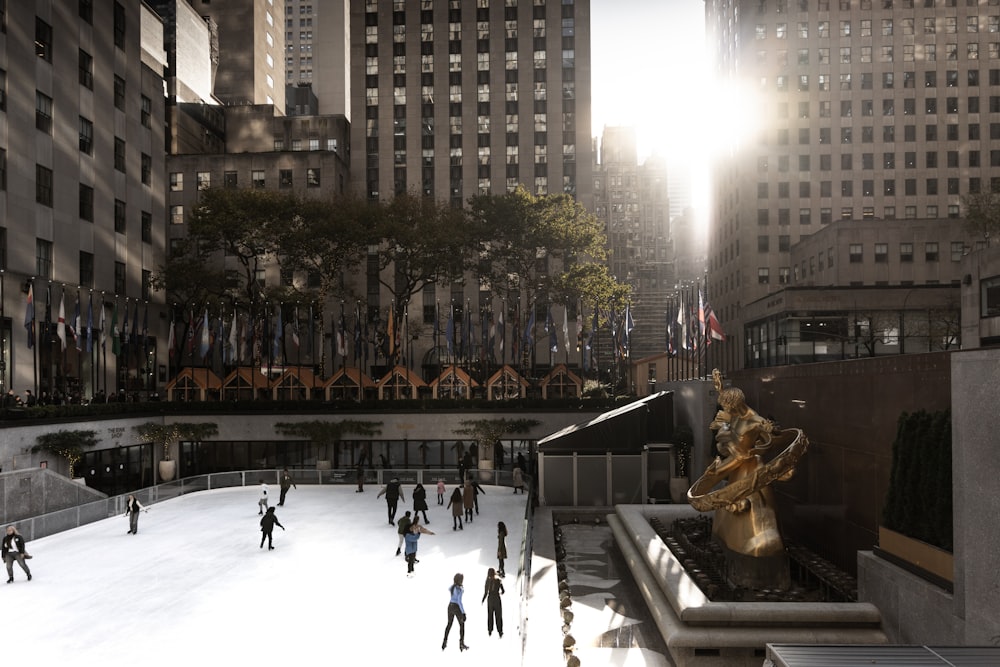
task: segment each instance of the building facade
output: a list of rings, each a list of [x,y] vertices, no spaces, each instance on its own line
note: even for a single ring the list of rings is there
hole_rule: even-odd
[[[962,196],[1000,186],[1000,27],[995,2],[830,0],[712,0],[706,4],[707,35],[713,47],[719,85],[737,86],[746,92],[737,118],[753,130],[713,167],[713,206],[710,218],[709,291],[715,311],[740,340],[729,348],[728,367],[744,365],[746,306],[801,279],[792,260],[793,249],[803,239],[837,220],[878,225],[883,221],[921,224],[929,220],[945,221],[951,228],[947,243],[973,244],[962,229]],[[921,285],[940,280],[936,265],[914,262],[910,276],[888,281],[889,288],[907,279]],[[881,280],[873,273],[859,278],[864,287]],[[918,243],[904,233],[897,241]]]

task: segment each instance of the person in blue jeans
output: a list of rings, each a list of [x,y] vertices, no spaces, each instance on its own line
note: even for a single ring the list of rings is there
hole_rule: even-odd
[[[464,578],[463,573],[456,573],[454,576],[453,585],[449,587],[450,595],[450,599],[448,607],[448,622],[445,631],[442,646],[442,650],[446,649],[448,636],[450,632],[454,620],[458,620],[460,635],[460,652],[469,648],[464,642],[464,637],[466,616],[462,600],[462,596],[464,592],[463,584]]]
[[[407,564],[407,576],[412,577],[414,573],[414,564],[418,561],[416,560],[419,539],[421,534],[435,534],[431,531],[423,527],[419,522],[419,517],[415,517],[404,538],[405,546],[404,551]]]

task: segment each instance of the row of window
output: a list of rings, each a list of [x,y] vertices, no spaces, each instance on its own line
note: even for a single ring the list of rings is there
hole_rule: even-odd
[[[871,72],[863,72],[859,73],[845,72],[837,75],[838,89],[842,91],[851,91],[856,79],[862,90],[873,90],[875,75]],[[901,74],[902,88],[907,89],[916,89],[919,78],[916,71],[905,71]],[[981,79],[981,69],[970,69],[965,72],[964,85],[971,87],[979,87]],[[936,88],[938,83],[938,72],[934,70],[923,71],[922,89]],[[958,70],[947,70],[944,74],[945,87],[958,87],[963,81]],[[821,93],[830,91],[834,76],[830,74],[820,74],[816,76],[817,88]],[[897,72],[881,72],[881,89],[894,89],[897,81]],[[775,78],[779,91],[785,92],[789,91],[790,75],[781,74]],[[1000,86],[1000,69],[988,69],[988,86]],[[798,90],[809,91],[810,77],[807,75],[798,76]],[[787,117],[787,103],[779,102],[776,107],[779,113],[785,110]],[[991,58],[1000,58],[1000,44],[995,51],[991,51]],[[768,80],[763,77],[760,85],[766,88]],[[829,108],[829,101],[826,107],[820,102],[821,117],[823,108]],[[803,108],[800,103],[799,110],[801,116]]]
[[[797,221],[799,225],[811,225],[813,220],[813,208],[799,208]],[[779,227],[789,226],[791,222],[791,209],[777,209],[777,222]],[[822,224],[830,224],[833,220],[833,209],[829,207],[820,207],[818,220]],[[757,220],[759,226],[764,227],[769,225],[771,220],[771,212],[767,209],[758,209]],[[858,219],[855,214],[855,208],[850,206],[840,208],[838,220],[853,220]],[[903,219],[918,219],[918,207],[914,205],[903,206]],[[883,206],[881,219],[891,220],[897,218],[897,206]],[[940,213],[940,207],[936,205],[927,205],[924,209],[924,218],[937,219]],[[957,203],[946,206],[946,216],[950,219],[956,219],[960,217],[960,207]],[[861,210],[861,219],[876,219],[876,208],[872,206],[864,206]]]
[[[883,18],[873,24],[873,19],[860,19],[859,24],[860,29],[857,35],[853,34],[853,20],[842,20],[832,26],[830,20],[820,20],[816,22],[816,38],[827,39],[831,37],[831,27],[835,27],[839,36],[845,38],[873,36],[873,25],[881,37],[891,37],[895,34],[906,36],[948,34],[957,34],[961,31],[971,35],[981,32],[1000,33],[1000,18],[994,11],[983,15],[966,15],[963,20],[956,16],[931,16],[920,19],[913,17],[891,18]],[[787,22],[777,22],[772,25],[765,23],[756,23],[754,36],[756,40],[766,40],[773,33],[775,39],[788,39],[791,35],[803,40],[810,40],[810,22],[802,21],[790,26]]]
[[[53,257],[54,247],[53,242],[42,239],[36,239],[36,266],[35,273],[36,279],[52,281],[53,277]],[[84,251],[79,251],[78,268],[78,280],[76,284],[81,287],[93,289],[95,285],[95,254]],[[126,266],[124,262],[114,261],[113,289],[115,293],[124,295],[126,291]],[[141,273],[141,298],[147,301],[150,297],[152,286],[152,272],[144,269]],[[6,229],[0,227],[0,261],[6,266]],[[40,300],[40,296],[35,297]]]
[[[321,168],[306,168],[305,172],[306,178],[305,183],[308,188],[321,188],[322,172]],[[278,169],[278,184],[280,188],[292,188],[294,181],[294,171],[290,169]],[[169,189],[173,192],[180,192],[184,190],[184,172],[170,172],[169,177]],[[267,186],[265,170],[251,170],[251,187],[264,190]],[[205,171],[200,171],[195,174],[197,190],[203,190],[212,187],[211,172]],[[239,175],[237,171],[224,171],[222,186],[229,189],[237,189],[239,185]],[[178,220],[174,220],[172,215],[172,223],[179,224],[183,222],[183,216]]]
[[[849,126],[839,128],[838,143],[842,145],[853,144],[856,136],[862,144],[874,143],[876,138],[876,128],[872,125],[863,125],[859,127]],[[962,139],[959,124],[945,124],[945,132],[943,137],[939,136],[938,124],[924,126],[924,142],[940,141],[958,141]],[[982,139],[981,126],[978,122],[965,125],[966,131],[965,139],[976,141]],[[812,128],[798,128],[797,133],[797,145],[813,145]],[[896,141],[896,125],[883,125],[881,129],[881,142],[892,143]],[[832,145],[833,127],[818,128],[818,145]],[[781,146],[790,145],[790,129],[782,128],[775,131],[775,145]],[[904,125],[902,142],[917,142],[917,125]],[[990,123],[990,140],[995,140],[1000,129],[1000,123]],[[768,136],[761,133],[759,145],[768,145]],[[1000,98],[998,98],[998,113],[1000,113]]]
[[[946,7],[953,8],[959,6],[961,0],[873,0],[837,0],[836,5],[840,11],[852,11],[852,8],[871,11],[874,5],[884,10],[903,9]],[[795,7],[801,13],[809,13],[814,5],[818,11],[830,11],[830,0],[769,0],[758,0],[757,13],[762,15],[767,13],[772,5],[776,14],[787,14],[790,7]],[[984,3],[980,0],[964,0],[963,4],[967,7],[976,7],[980,4],[987,4],[991,6],[1000,5],[1000,0],[988,0]]]
[[[852,170],[859,166],[862,170],[885,169],[890,170],[898,168],[913,169],[917,168],[917,151],[903,153],[903,162],[897,162],[897,154],[893,152],[882,152],[880,161],[876,163],[876,153],[861,153],[860,160],[856,162],[852,153],[840,153],[839,166],[841,170]],[[939,152],[926,150],[923,154],[924,168],[937,168],[942,165],[952,169],[961,167],[960,151],[945,151],[946,160],[943,164],[938,160]],[[965,150],[965,166],[976,168],[983,166],[980,150]],[[799,155],[797,163],[799,172],[810,172],[813,164],[812,155]],[[831,154],[821,154],[819,158],[819,170],[824,172],[832,170],[833,163]],[[785,173],[789,172],[790,156],[782,155],[777,157],[777,173]],[[768,173],[772,158],[758,155],[757,172]],[[1000,167],[1000,150],[990,150],[989,155],[989,166]],[[786,182],[779,182],[778,187],[778,197],[788,197],[790,192],[790,184]],[[799,183],[800,196],[808,196],[811,189],[809,183]],[[768,190],[766,183],[759,183],[758,188],[758,195],[766,198]]]
[[[903,263],[913,263],[915,258],[914,250],[915,244],[911,242],[900,242],[898,249],[898,262]],[[940,258],[939,242],[924,242],[923,247],[923,258],[925,262],[938,262]],[[875,263],[887,263],[889,259],[889,244],[882,242],[873,243],[873,255]],[[970,249],[963,241],[955,241],[950,244],[951,262],[960,262]],[[848,249],[849,263],[864,263],[864,244],[858,243],[851,243]],[[822,251],[818,252],[820,270],[822,270],[825,256],[827,268],[833,268],[834,252],[831,247],[827,252]],[[784,235],[778,237],[778,252],[789,252],[791,244],[790,236]],[[770,238],[766,236],[758,236],[758,252],[767,254],[770,250]],[[809,262],[812,266],[815,258],[810,258]]]
[[[35,55],[41,60],[51,64],[53,60],[54,31],[50,24],[36,16],[35,21],[35,37],[34,41]],[[124,49],[126,32],[126,15],[124,6],[120,2],[115,2],[113,16],[113,37],[114,45],[119,49]],[[93,23],[93,0],[79,0],[79,17],[89,24]],[[1,8],[3,32],[6,32],[6,2],[3,2]]]
[[[916,196],[921,194],[931,196],[944,194],[951,195],[974,194],[984,191],[982,178],[976,177],[969,177],[964,193],[961,187],[961,178],[951,177],[945,179],[931,178],[924,179],[922,191],[918,191],[918,178],[902,179],[902,191],[897,188],[897,179],[883,179],[877,188],[875,179],[863,179],[860,183],[861,187],[855,193],[854,180],[840,180],[839,185],[838,196],[847,197],[858,195],[865,197],[881,196]],[[818,196],[827,198],[833,197],[833,181],[820,181]],[[799,183],[798,194],[799,198],[811,198],[814,194],[811,182],[804,181]],[[758,199],[769,199],[769,183],[758,183]],[[777,199],[789,199],[788,183],[779,183]],[[991,176],[990,187],[996,192],[995,187],[1000,184],[1000,178]],[[758,223],[767,224],[766,217],[762,222],[759,215]],[[940,187],[943,180],[944,188]],[[766,209],[759,210],[766,213]]]

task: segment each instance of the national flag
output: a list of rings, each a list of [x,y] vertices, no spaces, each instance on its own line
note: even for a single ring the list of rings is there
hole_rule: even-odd
[[[118,324],[118,312],[117,301],[115,301],[113,312],[111,325],[112,333],[112,351],[117,357],[120,353],[120,334]]]
[[[35,314],[33,292],[33,284],[29,283],[29,288],[27,296],[26,308],[24,322],[27,334],[27,345],[29,349],[33,348],[35,343]]]
[[[106,331],[106,305],[102,296],[100,320],[99,325],[101,334],[100,337],[100,341],[102,349],[106,349],[107,332]]]
[[[521,330],[520,327],[520,314],[519,303],[514,312],[514,319],[512,323],[512,343],[511,348],[512,356],[512,360],[515,364],[518,361],[520,353]]]
[[[197,327],[194,310],[190,310],[187,334],[187,340],[188,354],[193,356]]]
[[[705,308],[702,290],[699,287],[698,292],[698,309],[697,313],[699,325],[698,335],[700,340],[705,338],[706,325],[705,316]]]
[[[583,327],[582,304],[578,304],[578,308],[576,318],[576,336],[577,344],[576,351],[578,352],[581,350],[583,333]]]
[[[529,315],[527,323],[524,330],[523,338],[525,349],[529,349],[533,342],[533,336],[535,324],[535,314],[533,305],[529,307]]]
[[[296,348],[300,347],[299,329],[298,331],[299,321],[297,305],[294,310],[293,318],[291,335],[292,341]]]
[[[345,358],[346,359],[348,352],[346,325],[346,320],[342,310],[336,332],[337,342],[337,354]]]
[[[454,356],[454,336],[455,332],[454,317],[454,307],[451,305],[445,331],[446,344],[449,357]]]
[[[238,312],[234,307],[234,314],[231,323],[228,341],[228,350],[227,359],[230,364],[235,363],[238,359]]]
[[[497,325],[499,332],[499,358],[502,365],[505,361],[505,315],[506,305],[505,301],[502,301],[497,323]]]
[[[544,326],[545,332],[549,334],[549,348],[550,352],[554,353],[558,352],[558,343],[556,329],[550,304],[547,309],[546,318]]]
[[[488,316],[489,326],[488,340],[486,348],[489,350],[490,356],[494,353],[496,346],[497,324],[491,311]]]
[[[718,319],[709,303],[705,301],[705,308],[706,325],[710,335],[707,343],[712,339],[724,342],[726,338],[723,327]]]
[[[123,315],[123,325],[120,334],[116,334],[116,338],[120,338],[122,345],[121,352],[127,364],[129,340],[129,328],[128,324],[129,320],[128,305],[128,300],[126,299]]]
[[[135,346],[137,352],[139,348],[139,336],[138,327],[139,321],[138,304],[138,300],[136,300],[133,311],[132,328],[129,340],[130,343]]]
[[[474,325],[471,314],[471,308],[467,302],[465,312],[465,325],[463,329],[463,344],[462,348],[464,358],[471,359],[473,355],[475,335],[474,330]]]
[[[207,308],[205,308],[201,328],[201,334],[199,348],[199,354],[203,360],[208,355],[210,348],[210,335],[209,322]]]
[[[61,343],[61,349],[66,350],[66,330],[65,315],[64,292],[61,296],[60,304],[58,312],[57,327],[56,329],[57,335]]]
[[[680,328],[681,343],[681,347],[686,350],[689,349],[687,330],[686,318],[684,310],[684,303],[682,298],[678,308],[678,311],[676,321]]]
[[[82,344],[80,335],[81,323],[80,300],[78,295],[76,302],[72,328],[70,329],[73,336],[75,345],[77,352],[82,351]]]
[[[284,331],[283,332],[282,313],[281,304],[278,304],[277,309],[277,323],[273,334],[272,357],[273,361],[277,362],[281,357],[281,344]]]
[[[175,353],[176,340],[175,335],[175,321],[173,317],[173,313],[171,313],[171,321],[169,329],[168,339],[167,346],[168,356],[172,358]]]
[[[93,296],[92,292],[89,296],[88,309],[86,343],[86,350],[89,355],[93,350]]]
[[[354,357],[355,361],[360,360],[362,348],[362,334],[361,323],[360,304],[356,305],[354,336]]]

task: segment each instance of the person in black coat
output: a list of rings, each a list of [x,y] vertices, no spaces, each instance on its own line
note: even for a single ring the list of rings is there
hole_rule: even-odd
[[[500,638],[503,638],[503,627],[501,595],[505,592],[502,582],[498,577],[494,568],[489,568],[485,584],[484,594],[482,600],[487,603],[487,610],[488,632],[491,637],[495,623]]]
[[[260,548],[263,548],[265,539],[268,541],[268,550],[273,550],[272,539],[273,528],[276,525],[284,531],[285,529],[276,516],[275,511],[275,507],[269,507],[264,515],[260,520],[260,524],[262,535]]]
[[[13,574],[13,564],[15,559],[27,576],[28,581],[31,581],[32,575],[28,567],[25,562],[25,558],[30,558],[25,551],[25,541],[12,524],[6,528],[6,534],[0,544],[0,556],[5,562],[8,575],[7,584],[13,583],[14,579]]]
[[[137,534],[137,530],[139,514],[140,511],[149,511],[134,495],[130,494],[127,499],[125,515],[129,518],[130,523],[130,527],[127,534]]]
[[[399,500],[405,501],[398,478],[393,477],[387,485],[377,494],[377,499],[385,495],[387,505],[388,521],[389,524],[395,526],[395,515],[397,511],[397,504]]]
[[[479,515],[478,498],[481,492],[485,496],[485,492],[472,475],[469,475],[468,480],[473,490],[473,498],[475,514]]]
[[[426,500],[426,490],[421,483],[418,483],[412,493],[414,516],[418,516],[422,512],[425,524],[430,524],[426,512],[428,508]]]

